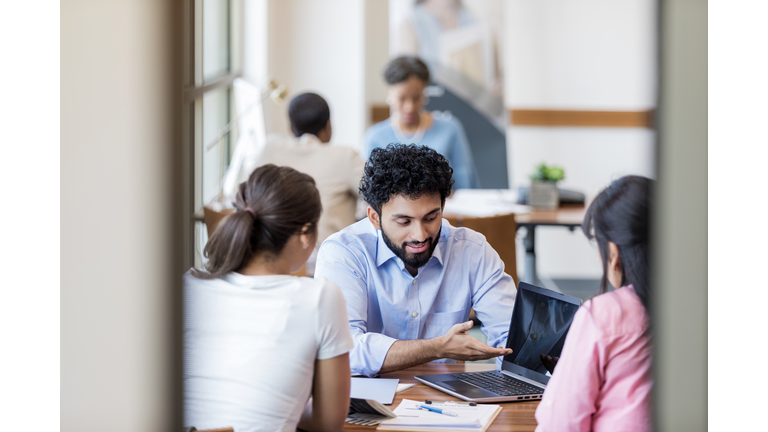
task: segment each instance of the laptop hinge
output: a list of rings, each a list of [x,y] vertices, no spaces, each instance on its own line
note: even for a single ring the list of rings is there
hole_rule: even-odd
[[[507,370],[500,370],[501,373],[513,378],[520,380],[537,387],[544,389],[546,388],[546,385],[514,373],[506,371]]]

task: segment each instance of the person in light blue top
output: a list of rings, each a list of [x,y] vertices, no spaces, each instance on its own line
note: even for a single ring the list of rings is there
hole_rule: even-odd
[[[355,346],[350,353],[350,366],[352,373],[370,376],[402,369],[432,361],[479,360],[511,354],[505,347],[516,291],[512,277],[504,272],[504,263],[482,235],[469,229],[452,227],[442,216],[445,200],[453,189],[452,170],[445,157],[423,145],[390,144],[385,148],[375,148],[366,164],[360,188],[361,194],[369,205],[366,218],[328,237],[319,250],[315,276],[328,279],[339,286],[345,298],[350,329]],[[468,318],[473,308],[483,325],[481,330],[488,338],[488,346],[465,334],[473,325]]]
[[[454,171],[455,189],[480,187],[479,177],[472,156],[466,134],[459,120],[449,113],[429,112],[423,109],[425,103],[424,90],[429,82],[429,70],[425,63],[416,57],[402,56],[392,60],[385,69],[384,76],[388,84],[387,99],[392,111],[390,118],[372,126],[366,131],[361,157],[367,159],[374,148],[382,148],[391,143],[418,144],[426,145],[446,157]]]

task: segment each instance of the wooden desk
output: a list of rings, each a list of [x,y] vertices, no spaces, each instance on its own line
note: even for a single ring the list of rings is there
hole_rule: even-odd
[[[444,373],[454,373],[493,370],[494,364],[478,364],[474,363],[462,364],[429,363],[400,371],[384,374],[381,378],[397,378],[402,383],[418,383],[413,387],[396,394],[393,404],[388,407],[394,410],[404,398],[414,400],[459,400],[454,397],[427,386],[412,378],[417,375]],[[490,426],[489,431],[493,432],[502,431],[509,432],[534,431],[537,425],[534,415],[540,401],[528,401],[524,402],[517,402],[499,403],[502,407],[502,411]],[[345,424],[343,430],[349,432],[375,431],[376,426],[365,426]]]
[[[575,205],[564,205],[557,209],[550,210],[533,208],[533,212],[521,214],[516,214],[515,220],[519,226],[535,226],[539,225],[550,226],[556,226],[577,227],[581,226],[586,210],[586,206],[581,204]]]
[[[526,227],[526,235],[524,239],[524,245],[526,253],[525,266],[525,276],[524,281],[535,285],[541,285],[537,275],[536,265],[535,242],[535,230],[537,226],[559,226],[566,227],[572,231],[581,226],[586,212],[586,205],[564,205],[559,208],[551,210],[535,209],[530,213],[520,214],[515,214],[515,220],[519,229],[521,227]]]

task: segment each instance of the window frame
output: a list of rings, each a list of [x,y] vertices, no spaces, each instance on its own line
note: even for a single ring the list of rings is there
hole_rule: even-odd
[[[203,192],[203,147],[210,143],[203,143],[203,96],[209,92],[228,88],[228,122],[233,117],[234,109],[233,84],[235,79],[242,76],[243,43],[243,0],[217,0],[228,2],[228,39],[229,59],[228,72],[205,82],[203,78],[203,32],[204,28],[203,11],[203,0],[184,0],[183,16],[183,75],[182,114],[182,212],[184,216],[182,221],[183,239],[182,258],[186,268],[201,267],[201,253],[196,246],[196,232],[202,228]],[[222,150],[228,164],[233,152],[229,143],[234,141],[231,134],[218,145],[224,144],[227,148]]]

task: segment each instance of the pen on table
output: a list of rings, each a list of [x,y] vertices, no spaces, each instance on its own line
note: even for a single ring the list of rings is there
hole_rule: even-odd
[[[419,409],[423,409],[427,410],[441,414],[455,417],[459,415],[458,414],[454,412],[425,405],[420,405]]]
[[[452,401],[436,401],[428,400],[429,399],[425,400],[425,404],[429,405],[433,404],[433,402],[441,403],[441,404],[449,402],[450,403],[462,405],[467,405],[471,407],[473,407],[477,406],[477,403],[475,402]]]

